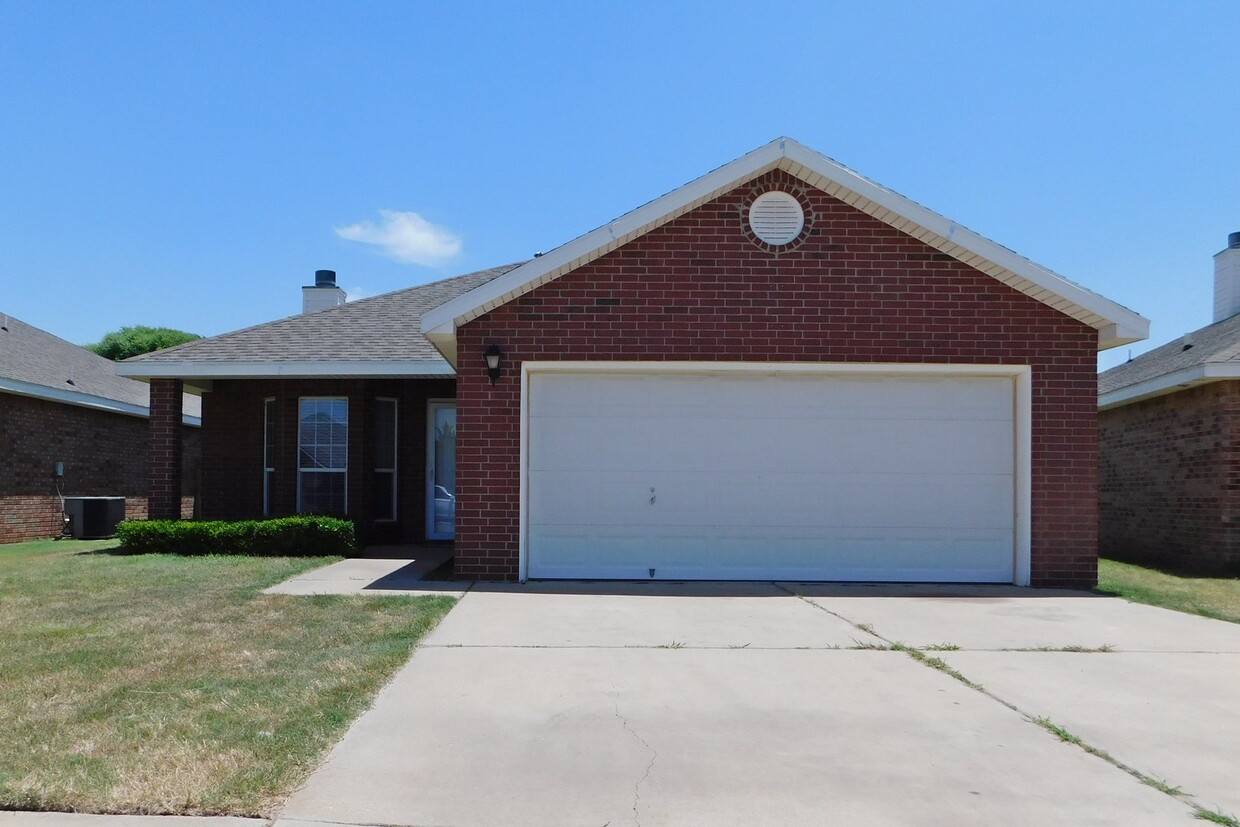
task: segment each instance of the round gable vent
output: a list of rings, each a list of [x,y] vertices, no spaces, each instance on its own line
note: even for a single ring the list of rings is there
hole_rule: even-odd
[[[789,193],[781,191],[771,191],[761,195],[753,201],[749,211],[749,226],[758,239],[770,245],[777,246],[788,244],[799,236],[804,226],[805,220],[804,211],[798,199]]]

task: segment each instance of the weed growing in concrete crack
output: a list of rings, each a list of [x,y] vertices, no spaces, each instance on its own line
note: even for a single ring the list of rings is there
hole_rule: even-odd
[[[1165,782],[1160,782],[1134,769],[1122,764],[1105,751],[1094,746],[1043,716],[1032,718],[1032,722],[1052,733],[1062,741],[1075,745],[1090,754],[1103,759],[1123,769],[1138,778],[1141,782],[1172,795],[1177,795],[1179,787],[1173,788]]]
[[[1033,719],[1033,723],[1053,734],[1062,741],[1083,747],[1085,746],[1080,738],[1064,728],[1056,724],[1048,718],[1043,716],[1040,716]]]
[[[726,647],[726,648],[731,649],[743,649],[747,648],[752,644],[746,643],[742,645],[733,644]]]
[[[858,640],[854,638],[853,645],[847,648],[854,650],[862,650],[889,651],[893,648],[886,644]]]
[[[858,629],[869,634],[877,636],[872,625],[868,623],[854,623],[853,625]]]
[[[950,643],[940,643],[923,647],[923,651],[957,651],[961,648],[958,645]]]
[[[1234,816],[1227,815],[1219,811],[1207,810],[1196,806],[1194,817],[1197,819],[1223,825],[1227,825],[1227,827],[1240,827],[1240,821]]]
[[[687,645],[683,642],[674,640],[670,643],[657,645],[656,648],[667,649],[682,649]]]
[[[1177,796],[1182,792],[1181,787],[1172,785],[1167,781],[1150,777],[1142,777],[1142,782],[1168,795]]]
[[[982,685],[974,682],[952,667],[945,661],[939,658],[928,656],[923,650],[897,642],[890,645],[893,650],[900,651],[917,661],[946,674],[967,686],[978,691],[984,691]]]
[[[1111,643],[1093,647],[1080,645],[1027,647],[1010,649],[1004,649],[999,651],[1030,652],[1052,652],[1075,653],[1109,653],[1114,651],[1114,647]]]

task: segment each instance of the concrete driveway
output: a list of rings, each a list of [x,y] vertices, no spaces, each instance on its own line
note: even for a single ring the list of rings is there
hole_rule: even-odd
[[[473,588],[284,809],[282,821],[465,827],[469,825],[962,825],[1157,825],[1194,823],[1195,807],[1240,814],[1240,738],[1240,626],[1087,595],[995,589],[821,587],[812,585],[545,584]],[[946,648],[928,653],[983,689],[889,646],[895,643]],[[1043,716],[1110,758],[1060,740],[1033,720]],[[1176,797],[1140,781],[1137,774],[1182,788]]]

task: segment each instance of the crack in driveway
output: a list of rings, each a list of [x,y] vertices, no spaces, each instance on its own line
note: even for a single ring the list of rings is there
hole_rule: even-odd
[[[1194,818],[1232,825],[1238,824],[1236,819],[1216,811],[1210,811],[1194,802],[1194,795],[1185,791],[1116,758],[1106,751],[1054,724],[1049,718],[1031,713],[993,691],[972,680],[940,658],[931,656],[924,650],[888,638],[876,631],[871,624],[859,622],[838,612],[834,611],[791,589],[775,584],[789,594],[830,615],[850,624],[855,628],[888,643],[891,649],[905,654],[921,665],[942,672],[962,684],[1019,715],[1026,721],[1054,735],[1064,742],[1075,745],[1088,754],[1107,763],[1138,781],[1188,806],[1193,812]],[[1113,652],[1113,646],[1105,645],[1098,647],[1073,646],[980,650],[1025,653],[1053,652],[1090,654],[1095,655]]]
[[[618,691],[613,682],[612,693],[615,716],[620,720],[624,729],[628,732],[650,752],[651,756],[643,774],[634,784],[634,797],[632,807],[634,824],[640,826],[640,787],[648,778],[658,757],[658,752],[631,727],[626,717],[620,713],[619,706]]]

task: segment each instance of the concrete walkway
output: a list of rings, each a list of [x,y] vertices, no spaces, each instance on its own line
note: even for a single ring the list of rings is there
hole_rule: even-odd
[[[644,584],[479,586],[468,593],[285,808],[280,824],[509,825],[1033,825],[1194,824],[1195,806],[1240,814],[1239,743],[1240,626],[1084,595],[996,589],[818,587],[789,584]],[[897,642],[949,650],[932,652],[985,692],[889,646]],[[1040,715],[1114,757],[1108,761],[1059,739],[1033,721]],[[1160,792],[1117,764],[1183,789],[1179,798]]]
[[[440,581],[426,581],[422,578],[452,557],[451,547],[419,546],[391,547],[391,554],[380,548],[374,557],[351,558],[304,573],[265,590],[263,594],[303,595],[324,594],[419,595],[430,594],[448,594],[460,597],[471,587],[468,583]]]

